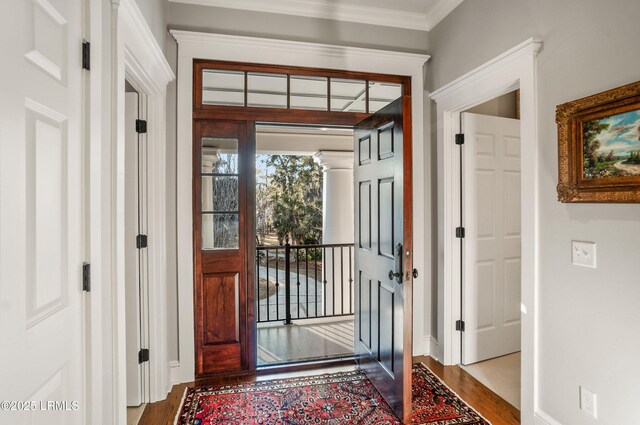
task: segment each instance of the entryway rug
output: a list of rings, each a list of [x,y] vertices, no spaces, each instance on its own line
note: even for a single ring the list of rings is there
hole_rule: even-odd
[[[316,424],[339,425],[351,424],[374,425],[400,424],[400,422],[362,371],[352,371],[324,375],[231,385],[188,388],[175,422],[178,425],[203,425],[222,424],[229,425],[278,424],[297,425]],[[436,425],[491,425],[461,399],[423,364],[413,365],[412,388],[413,424]]]

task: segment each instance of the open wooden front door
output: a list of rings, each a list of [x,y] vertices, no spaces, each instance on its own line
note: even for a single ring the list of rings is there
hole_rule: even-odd
[[[355,195],[356,239],[355,262],[356,272],[355,307],[355,339],[356,355],[364,371],[397,415],[406,423],[410,423],[411,413],[412,322],[412,269],[411,134],[410,97],[406,96],[393,102],[356,126],[355,139]]]
[[[253,285],[248,285],[249,280],[247,274],[248,243],[252,230],[251,214],[246,213],[249,209],[248,184],[254,178],[251,163],[253,156],[253,138],[250,133],[247,122],[204,120],[194,122],[193,172],[195,281],[194,291],[196,376],[201,377],[214,374],[240,374],[252,371],[255,367],[252,330],[253,322]]]

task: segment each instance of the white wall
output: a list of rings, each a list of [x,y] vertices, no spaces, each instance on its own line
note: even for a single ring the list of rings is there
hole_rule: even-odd
[[[150,27],[160,47],[164,48],[167,31],[168,0],[135,0]]]
[[[175,29],[269,38],[320,43],[392,50],[407,52],[426,53],[428,46],[428,35],[426,31],[411,30],[296,16],[184,4],[170,2],[168,17],[170,28]]]
[[[640,80],[639,30],[640,2],[633,0],[606,2],[599,0],[467,0],[431,31],[429,47],[433,58],[428,67],[429,86],[433,91],[532,36],[540,36],[545,44],[538,56],[538,100],[540,156],[539,182],[540,190],[540,259],[539,408],[562,425],[604,424],[628,425],[637,424],[640,416],[640,387],[636,365],[640,346],[640,276],[637,265],[640,253],[640,205],[562,204],[556,201],[557,168],[556,105],[628,83]],[[598,247],[598,269],[588,269],[570,265],[570,244],[572,239],[594,241]],[[595,422],[579,410],[578,385],[583,385],[598,394],[599,419]],[[435,121],[432,113],[432,135],[435,135]],[[437,298],[434,294],[432,308],[435,312]],[[437,323],[432,323],[432,333],[437,329]]]

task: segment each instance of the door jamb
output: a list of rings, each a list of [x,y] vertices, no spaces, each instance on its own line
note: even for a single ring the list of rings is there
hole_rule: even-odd
[[[519,87],[521,92],[521,129],[522,169],[521,192],[531,194],[521,198],[522,222],[522,293],[521,297],[522,323],[522,424],[532,425],[537,407],[537,382],[538,362],[537,358],[538,260],[538,138],[536,56],[543,43],[539,39],[531,38],[432,93],[430,97],[437,102],[438,184],[438,247],[444,254],[438,261],[438,350],[437,357],[445,366],[460,363],[460,337],[455,328],[455,321],[460,315],[460,259],[459,243],[454,233],[459,221],[460,200],[457,194],[459,190],[460,168],[454,139],[459,130],[461,112],[473,106],[507,93]]]

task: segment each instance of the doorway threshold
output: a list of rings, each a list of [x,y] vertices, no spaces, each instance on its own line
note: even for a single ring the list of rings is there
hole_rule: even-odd
[[[257,375],[269,375],[279,373],[303,371],[314,371],[320,369],[324,369],[342,367],[357,367],[358,364],[355,356],[346,356],[344,357],[339,357],[316,360],[312,360],[286,363],[263,365],[257,367],[256,372]]]

